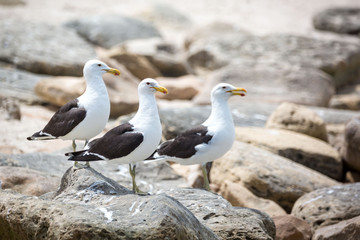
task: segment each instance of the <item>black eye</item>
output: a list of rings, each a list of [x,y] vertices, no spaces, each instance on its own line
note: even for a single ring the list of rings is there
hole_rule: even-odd
[[[100,64],[98,64],[98,66],[103,66]]]
[[[148,85],[150,85],[150,82],[145,83]]]
[[[226,87],[224,86],[221,88],[226,89]]]

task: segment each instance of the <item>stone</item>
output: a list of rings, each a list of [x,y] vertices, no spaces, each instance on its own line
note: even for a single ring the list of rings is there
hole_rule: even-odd
[[[45,102],[35,94],[34,90],[35,86],[41,79],[49,76],[43,75],[35,74],[13,68],[14,67],[0,65],[0,86],[1,90],[0,95],[1,97],[12,98],[28,104],[41,104]]]
[[[355,183],[351,184],[347,184],[318,189],[304,195],[296,201],[292,210],[291,214],[308,222],[314,230],[327,226],[335,224],[340,222],[360,215],[360,207],[359,203],[360,191],[360,183]]]
[[[290,103],[285,102],[285,103],[280,104],[278,108],[272,113],[268,119],[266,124],[266,128],[283,129],[300,133],[323,140],[323,141],[327,141],[327,134],[326,125],[324,121],[314,112],[306,107]]]
[[[0,0],[0,5],[7,6],[23,5],[27,4],[24,1],[20,0]]]
[[[215,31],[211,33],[212,29],[212,25],[208,26],[207,34],[201,35],[189,44],[187,53],[190,66],[198,73],[221,68],[235,61],[254,62],[260,62],[269,63],[268,68],[273,68],[277,63],[289,65],[293,69],[298,68],[299,72],[291,73],[295,75],[306,75],[305,71],[312,71],[321,70],[332,76],[333,84],[338,88],[358,79],[360,73],[359,62],[360,54],[359,49],[360,45],[358,41],[354,39],[345,39],[340,37],[329,39],[319,39],[312,37],[297,36],[288,34],[271,34],[264,36],[257,36],[238,31],[234,31],[232,27],[224,28],[221,32]],[[256,75],[258,69],[254,69],[252,74]],[[190,34],[197,36],[196,32]],[[303,85],[307,88],[310,85]],[[293,78],[295,83],[296,78]]]
[[[87,17],[73,20],[66,23],[65,26],[76,30],[78,34],[86,39],[90,42],[105,48],[110,48],[127,40],[134,39],[140,39],[157,37],[161,37],[160,33],[155,27],[148,23],[136,18],[128,17],[120,15],[94,15]]]
[[[206,79],[205,86],[201,92],[194,100],[196,104],[210,104],[209,96],[212,88],[217,84],[221,82],[226,82],[238,87],[244,87],[249,93],[242,101],[280,103],[286,101],[306,105],[327,107],[334,92],[334,87],[330,76],[317,69],[310,67],[291,65],[286,62],[278,62],[261,61],[262,60],[242,60],[234,61],[226,66],[209,74]],[[229,100],[232,101],[238,101],[237,97]],[[311,84],[311,88],[307,87]]]
[[[21,120],[21,116],[20,107],[18,101],[12,98],[8,98],[2,97],[0,95],[0,118],[4,118],[6,120]]]
[[[95,52],[93,47],[73,31],[67,28],[55,25],[51,25],[43,23],[35,23],[27,21],[3,20],[0,25],[0,57],[4,61],[12,64],[21,69],[35,73],[52,75],[81,76],[84,64],[87,60],[95,58]]]
[[[313,235],[312,230],[309,224],[305,221],[301,219],[295,217],[291,215],[284,215],[282,216],[277,216],[273,217],[274,222],[276,227],[276,240],[288,240],[292,239],[301,240],[311,240]]]
[[[340,95],[334,95],[331,100],[329,104],[329,107],[337,109],[343,109],[352,110],[357,111],[355,110],[360,110],[360,95],[356,94],[342,94]]]
[[[323,10],[313,16],[313,24],[316,29],[321,30],[334,32],[339,33],[356,35],[360,33],[360,8],[348,7],[333,7],[335,8],[330,8]]]
[[[345,175],[345,182],[353,183],[358,182],[360,182],[360,173],[351,171],[347,171]]]
[[[354,118],[346,124],[344,135],[344,143],[340,151],[341,155],[345,162],[347,166],[348,166],[352,169],[360,173],[360,118]]]
[[[220,194],[234,206],[253,208],[261,211],[266,213],[273,218],[273,217],[278,216],[285,215],[286,211],[273,201],[255,196],[254,194],[245,187],[238,183],[234,183],[230,181],[226,180],[220,187]]]
[[[287,159],[260,148],[239,141],[235,141],[231,149],[222,157],[214,161],[210,173],[211,182],[220,185],[227,180],[232,182],[241,184],[249,190],[255,195],[262,198],[272,200],[278,204],[288,212],[290,212],[295,201],[304,194],[320,188],[338,185],[338,182],[319,173]]]
[[[159,98],[163,99],[172,100],[177,99],[186,100],[190,100],[197,95],[201,87],[202,80],[197,77],[192,75],[187,75],[177,78],[173,78],[159,77],[155,79],[159,82],[159,84],[167,88],[169,92],[165,95],[159,95]]]
[[[203,190],[193,189],[181,189],[177,188],[164,192],[169,196],[177,200],[193,213],[202,224],[209,228],[221,239],[225,239],[229,240],[236,239],[247,239],[251,240],[266,239],[270,240],[275,238],[275,227],[273,221],[266,213],[253,209],[248,208],[232,207],[230,203],[220,196],[216,194]]]
[[[336,224],[320,228],[316,230],[312,239],[315,240],[341,240],[360,239],[360,216],[351,219],[342,221]]]
[[[38,196],[42,195],[46,193],[55,191],[60,183],[60,178],[55,176],[34,170],[29,169],[21,167],[4,166],[0,166],[0,173],[1,189],[12,189],[16,191],[25,195],[29,195]]]
[[[0,216],[4,237],[18,239],[61,239],[117,239],[121,238],[136,239],[218,239],[210,229],[203,226],[195,216],[180,203],[174,199],[163,194],[157,195],[140,196],[133,194],[128,190],[90,168],[74,170],[70,168],[63,176],[60,188],[54,195],[48,194],[39,198],[29,197],[7,191],[1,191]]]
[[[279,155],[285,157],[330,177],[337,180],[342,180],[343,176],[343,165],[339,153],[328,144],[323,141],[310,137],[306,135],[286,130],[280,129],[252,128],[240,127],[236,129],[236,139],[240,141],[244,142],[263,148]]]

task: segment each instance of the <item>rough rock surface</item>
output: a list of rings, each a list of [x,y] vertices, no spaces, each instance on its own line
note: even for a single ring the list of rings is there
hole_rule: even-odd
[[[360,8],[349,8],[351,7],[344,8],[338,7],[336,8],[330,8],[322,11],[317,14],[313,17],[313,24],[316,29],[335,32],[338,33],[352,34],[356,35],[356,34],[360,33]]]
[[[202,80],[197,77],[193,75],[187,75],[177,78],[172,78],[160,77],[156,79],[159,83],[161,85],[167,88],[169,92],[165,95],[160,95],[159,98],[164,99],[173,100],[175,99],[190,100],[195,96],[197,95],[201,86]]]
[[[322,140],[327,141],[327,134],[326,125],[324,121],[314,112],[306,107],[286,102],[279,105],[279,107],[272,113],[268,119],[266,124],[266,128],[273,128],[289,130],[311,136]]]
[[[337,185],[337,182],[319,173],[287,159],[251,145],[237,141],[235,141],[233,146],[229,152],[219,159],[214,161],[211,169],[210,176],[211,181],[220,186],[224,181],[228,180],[235,183],[240,183],[257,196],[275,201],[289,213],[295,201],[304,194],[320,188]]]
[[[295,217],[291,215],[284,215],[282,216],[277,216],[273,217],[274,222],[276,226],[276,240],[289,240],[293,239],[300,240],[311,240],[312,234],[312,230],[309,224],[305,221],[301,219]]]
[[[60,183],[60,178],[52,175],[22,167],[0,166],[0,183],[1,189],[12,189],[16,191],[25,195],[30,195],[39,196],[48,192],[55,191]]]
[[[253,128],[240,127],[236,129],[236,136],[237,140],[252,144],[273,152],[308,167],[337,180],[342,180],[343,174],[343,167],[341,159],[337,151],[328,144],[323,141],[301,134],[286,130],[279,129]]]
[[[92,16],[67,22],[65,26],[75,29],[79,34],[89,41],[95,44],[106,48],[110,48],[127,40],[134,39],[140,39],[147,38],[160,37],[160,34],[156,28],[150,24],[141,20],[134,18],[118,15],[96,15]]]
[[[297,200],[292,210],[291,214],[308,222],[311,226],[314,229],[338,223],[344,220],[350,219],[360,215],[360,207],[359,203],[360,193],[360,183],[350,184],[342,185],[319,189],[306,194]]]
[[[341,240],[360,239],[360,216],[351,219],[339,222],[339,223],[320,228],[316,230],[312,239],[315,240]]]
[[[254,209],[244,208],[232,207],[230,203],[218,195],[204,190],[190,189],[175,189],[164,192],[168,195],[176,199],[194,214],[199,220],[203,224],[212,230],[221,239],[227,240],[238,239],[260,240],[261,239],[275,239],[275,227],[271,218],[266,214],[260,211]]]
[[[344,137],[344,144],[341,149],[341,153],[342,157],[347,165],[352,169],[360,173],[360,118],[354,118],[349,122],[348,122],[345,128]]]
[[[19,104],[17,100],[13,98],[4,97],[0,96],[0,119],[7,120],[21,120],[21,115],[20,108]]]
[[[245,187],[238,183],[234,183],[227,180],[220,186],[220,194],[226,199],[234,206],[244,207],[257,209],[270,215],[271,217],[284,215],[286,214],[285,210],[278,205],[278,204],[273,201],[266,199],[261,198],[256,196]]]
[[[261,61],[256,59],[254,60],[238,60],[220,69],[209,74],[207,78],[203,90],[195,99],[195,102],[201,104],[208,104],[211,90],[215,85],[221,82],[226,82],[238,87],[243,87],[250,93],[241,101],[252,101],[273,102],[278,103],[286,101],[307,105],[318,106],[328,106],[330,99],[334,92],[334,87],[330,76],[317,69],[308,67],[292,65],[286,62],[277,62]],[[312,88],[308,88],[309,84]]]
[[[21,21],[7,20],[9,21],[1,21],[0,27],[0,59],[3,61],[14,64],[17,67],[31,72],[43,74],[55,75],[82,76],[83,65],[86,61],[95,57],[95,53],[94,48],[79,36],[72,30],[59,26],[54,26],[42,23],[36,23]]]

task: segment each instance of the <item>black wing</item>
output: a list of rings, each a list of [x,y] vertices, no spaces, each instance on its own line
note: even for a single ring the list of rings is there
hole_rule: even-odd
[[[205,143],[206,144],[212,139],[212,135],[208,135],[207,132],[208,132],[207,127],[201,125],[186,131],[174,139],[165,142],[160,145],[157,151],[159,155],[164,155],[173,157],[184,158],[188,158],[195,154],[196,152],[195,148],[197,145]]]
[[[68,160],[81,161],[95,161],[99,160],[120,158],[129,154],[142,143],[143,139],[143,134],[138,132],[134,132],[131,124],[127,123],[116,127],[112,129],[108,132],[102,137],[94,140],[89,143],[89,149],[84,151],[76,152],[72,153],[68,153],[67,156],[71,156]]]
[[[52,117],[48,123],[43,130],[33,135],[33,137],[41,137],[41,132],[45,135],[48,134],[55,137],[65,136],[67,134],[73,129],[85,118],[86,114],[86,110],[82,107],[78,107],[78,100],[74,99],[69,102],[60,108]]]

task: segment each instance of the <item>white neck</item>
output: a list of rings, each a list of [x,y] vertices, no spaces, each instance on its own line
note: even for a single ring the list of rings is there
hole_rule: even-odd
[[[227,99],[218,99],[212,98],[211,100],[212,104],[211,113],[209,117],[203,124],[203,125],[208,126],[212,124],[226,125],[229,124],[233,125],[233,121],[231,111],[228,104]]]
[[[160,125],[160,121],[158,111],[154,94],[150,93],[146,93],[140,94],[139,92],[139,106],[138,110],[136,114],[129,122],[134,125],[139,124],[139,122],[143,122],[145,124],[153,124],[158,122]]]
[[[108,94],[105,83],[104,82],[101,75],[85,74],[84,72],[84,76],[86,81],[86,90],[83,95],[85,96],[100,97],[104,98],[104,97],[108,99]]]

